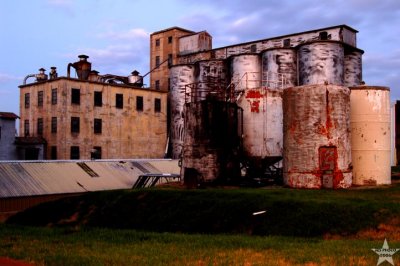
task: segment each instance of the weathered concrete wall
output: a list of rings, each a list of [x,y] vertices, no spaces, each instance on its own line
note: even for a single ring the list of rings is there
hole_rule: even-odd
[[[15,119],[5,119],[0,117],[0,160],[16,160],[18,159],[17,155],[16,146],[14,145],[16,134],[16,123]]]
[[[390,184],[391,180],[390,155],[391,155],[390,138],[391,127],[390,112],[390,92],[388,87],[367,86],[351,87],[350,107],[351,105],[351,139],[353,163],[353,184],[358,185],[373,185]]]
[[[179,40],[179,55],[183,55],[193,53],[210,50],[212,49],[212,37],[207,33],[203,31],[198,33],[186,36],[180,37]]]
[[[182,150],[184,133],[184,111],[185,97],[190,95],[190,90],[186,92],[187,94],[185,96],[185,86],[190,84],[195,81],[194,72],[195,68],[194,65],[177,65],[170,68],[170,75],[169,75],[171,84],[170,89],[169,97],[170,107],[170,138],[172,149],[172,158],[176,159],[180,158]]]
[[[230,58],[231,76],[231,83],[235,83],[235,91],[241,91],[247,89],[259,88],[261,84],[261,62],[259,54],[243,54],[241,55],[234,56]]]
[[[284,91],[283,98],[284,122],[283,126],[284,142],[283,150],[284,160],[284,168],[283,173],[285,185],[296,188],[345,188],[352,185],[350,132],[350,90],[346,87],[331,85],[309,85],[289,88]]]
[[[299,69],[298,67],[299,75],[299,85],[311,85],[328,83],[342,86],[344,83],[344,51],[343,44],[338,42],[322,41],[320,42],[314,42],[301,45],[298,49]]]
[[[285,78],[285,84],[281,84],[285,87],[290,87],[297,86],[297,53],[295,49],[284,48],[274,49],[267,50],[262,53],[262,85],[265,86],[274,88],[280,88],[282,76],[271,76],[271,73],[283,74]]]
[[[344,85],[348,87],[357,86],[361,85],[362,79],[362,52],[360,51],[355,50],[353,51],[345,51],[344,60]]]
[[[37,118],[43,118],[43,136],[46,140],[48,149],[47,154],[48,160],[51,153],[51,146],[57,146],[57,159],[70,159],[70,146],[80,146],[80,159],[90,159],[90,150],[99,145],[102,149],[102,158],[160,158],[164,156],[167,134],[166,122],[167,112],[167,93],[148,89],[140,89],[127,86],[76,80],[76,79],[59,78],[45,83],[36,83],[20,87],[20,133],[24,133],[24,120],[29,119],[31,136],[37,136]],[[80,128],[79,133],[71,133],[71,117],[80,117]],[[80,89],[80,104],[71,104],[71,88]],[[102,134],[94,134],[94,118],[102,120]],[[94,91],[102,92],[102,106],[94,106]],[[123,108],[116,108],[116,94],[123,94]],[[37,99],[38,91],[44,91],[43,108],[37,105]],[[29,108],[24,108],[24,93],[30,93],[31,103]],[[137,111],[136,100],[137,96],[143,97],[143,111]],[[57,117],[57,133],[51,133],[51,123],[52,117]],[[161,99],[161,112],[154,112],[155,99]],[[57,89],[57,104],[53,105],[51,101],[52,89]]]
[[[185,109],[185,130],[186,128],[183,150],[182,165],[184,180],[191,179],[187,175],[191,172],[186,169],[194,169],[197,176],[197,181],[201,183],[205,182],[222,181],[222,179],[239,177],[239,169],[238,151],[239,147],[238,124],[238,109],[237,105],[231,103],[216,101],[201,101],[186,104]]]

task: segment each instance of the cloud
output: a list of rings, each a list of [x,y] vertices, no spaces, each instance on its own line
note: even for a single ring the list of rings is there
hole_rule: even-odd
[[[4,73],[0,73],[0,83],[3,83],[13,81],[21,80],[24,78],[20,77],[19,77],[11,75]]]
[[[110,31],[98,34],[98,38],[103,38],[117,40],[127,40],[144,39],[148,40],[150,33],[146,32],[146,30],[139,28],[134,28],[129,30],[120,32],[112,31],[110,29]]]

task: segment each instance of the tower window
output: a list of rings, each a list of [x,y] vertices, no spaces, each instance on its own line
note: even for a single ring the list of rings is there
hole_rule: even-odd
[[[157,98],[155,98],[154,101],[154,111],[157,112],[161,112],[161,99]]]
[[[173,40],[172,36],[169,36],[168,39],[168,43],[171,44]]]
[[[136,110],[139,111],[143,111],[143,97],[141,96],[137,96],[136,99]]]
[[[284,39],[283,42],[283,47],[290,47],[290,39]]]
[[[155,42],[155,44],[157,47],[160,46],[160,39],[156,39]]]
[[[328,40],[328,33],[325,31],[321,32],[320,31],[319,36],[320,40]]]
[[[251,45],[250,49],[252,53],[253,53],[257,52],[257,48],[256,44],[252,44],[254,45]]]
[[[38,107],[42,107],[43,105],[43,91],[38,91]]]
[[[161,81],[157,80],[155,82],[155,89],[158,90],[160,89],[160,82]]]
[[[25,108],[29,108],[30,106],[30,93],[25,93],[24,97],[25,99],[24,98],[25,102]]]
[[[53,88],[55,89],[52,89],[51,100],[52,105],[56,105],[57,103],[57,88]]]

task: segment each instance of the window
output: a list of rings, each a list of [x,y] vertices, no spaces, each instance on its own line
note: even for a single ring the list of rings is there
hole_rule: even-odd
[[[160,82],[161,81],[157,80],[155,82],[155,89],[158,90],[160,89]]]
[[[102,157],[102,152],[101,147],[97,146],[93,147],[93,152],[91,156],[92,159],[101,159]]]
[[[168,43],[171,44],[173,40],[172,36],[169,36],[168,39]]]
[[[116,108],[118,108],[122,109],[123,107],[123,94],[116,94]]]
[[[102,132],[102,119],[94,119],[94,133],[97,134],[101,134]]]
[[[80,102],[80,89],[78,89],[72,88],[71,91],[71,104],[78,104],[79,106]]]
[[[43,133],[43,118],[38,118],[37,123],[37,133],[38,135],[42,135]]]
[[[51,160],[57,160],[57,146],[51,146],[50,155],[51,153]]]
[[[57,133],[57,117],[52,117],[51,120],[51,133]]]
[[[52,89],[51,99],[51,103],[52,105],[56,105],[57,103],[57,88],[53,88],[55,89]]]
[[[38,104],[37,102],[38,106],[38,107],[42,107],[43,105],[43,91],[38,91]]]
[[[156,39],[155,44],[156,46],[160,46],[160,39]]]
[[[173,59],[172,54],[168,54],[168,66],[171,66],[173,62],[172,63]]]
[[[160,64],[160,56],[156,56],[155,63],[155,64],[157,68]]]
[[[79,161],[80,157],[80,151],[79,146],[71,146],[70,149],[70,159],[73,160],[75,159],[76,160],[78,159]]]
[[[161,112],[161,99],[157,98],[155,98],[154,101],[154,111],[157,112]]]
[[[29,120],[25,120],[24,123],[24,134],[25,136],[29,136]]]
[[[320,40],[328,40],[328,33],[325,31],[321,32],[320,31],[319,36]]]
[[[283,42],[283,47],[290,47],[290,39],[284,39]]]
[[[250,49],[252,53],[256,53],[257,52],[257,48],[256,44],[252,44],[254,45],[251,45]]]
[[[139,111],[143,111],[143,97],[141,96],[137,96],[136,99],[136,110]]]
[[[30,93],[25,93],[25,108],[29,108],[30,106]]]
[[[102,92],[100,91],[95,91],[94,94],[94,106],[100,106],[101,108],[102,104]]]
[[[80,129],[80,118],[78,117],[71,117],[71,133],[79,133]]]

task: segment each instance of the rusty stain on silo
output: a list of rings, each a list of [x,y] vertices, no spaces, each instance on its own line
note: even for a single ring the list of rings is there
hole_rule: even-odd
[[[284,168],[283,172],[285,185],[297,188],[345,188],[350,187],[352,183],[350,139],[350,90],[346,87],[331,85],[309,85],[289,88],[284,91],[283,101],[284,117],[284,147],[283,151],[284,157]]]
[[[379,185],[391,183],[391,167],[390,158],[391,152],[390,141],[390,134],[391,130],[390,125],[390,91],[388,87],[372,86],[359,86],[351,88],[351,139],[353,162],[353,183],[356,185]]]

